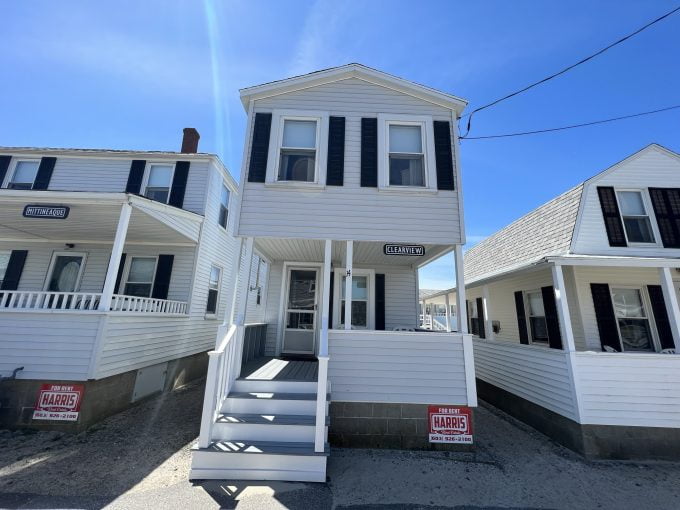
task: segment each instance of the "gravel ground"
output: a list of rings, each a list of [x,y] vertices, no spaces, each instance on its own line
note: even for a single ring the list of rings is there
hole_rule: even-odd
[[[75,437],[52,432],[22,433],[0,432],[0,508],[68,508],[163,509],[217,508],[264,509],[268,508],[405,509],[498,509],[502,508],[581,509],[680,509],[680,463],[655,463],[588,462],[504,414],[488,407],[479,408],[476,417],[477,452],[470,454],[334,449],[329,460],[328,484],[224,482],[189,483],[187,479],[190,460],[189,448],[197,436],[203,388],[199,383],[147,401]]]

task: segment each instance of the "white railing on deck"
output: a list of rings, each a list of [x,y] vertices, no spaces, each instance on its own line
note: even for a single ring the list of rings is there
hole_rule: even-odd
[[[54,310],[93,311],[98,309],[102,293],[73,292],[27,291],[0,291],[0,311],[31,310]],[[159,314],[185,314],[187,310],[187,302],[159,299],[120,295],[113,295],[112,302],[110,310],[116,312],[133,312]]]
[[[186,313],[188,303],[181,301],[122,295],[115,294],[112,296],[111,311],[137,312],[171,314],[182,314]]]
[[[199,441],[199,448],[207,448],[210,444],[212,428],[224,400],[228,395],[233,383],[237,376],[237,371],[240,366],[241,360],[240,351],[237,347],[236,337],[237,325],[227,326],[223,325],[218,328],[218,346],[215,350],[208,353],[209,361],[204,398]]]

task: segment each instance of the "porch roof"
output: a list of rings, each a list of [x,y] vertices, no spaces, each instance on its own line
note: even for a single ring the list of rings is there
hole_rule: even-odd
[[[122,204],[128,202],[132,207],[132,213],[129,224],[126,241],[134,243],[193,244],[197,242],[203,217],[199,215],[141,197],[124,193],[107,193],[7,190],[2,189],[0,195],[0,240],[11,241],[60,241],[68,243],[87,242],[113,242],[117,227]],[[22,215],[26,205],[68,206],[70,210],[67,219],[40,218],[27,218]]]

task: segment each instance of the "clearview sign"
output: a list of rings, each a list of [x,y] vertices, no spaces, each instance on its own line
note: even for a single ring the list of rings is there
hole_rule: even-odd
[[[442,406],[428,405],[429,443],[446,443],[469,444],[473,443],[471,412],[471,408],[463,407]]]
[[[410,256],[424,256],[425,252],[424,246],[420,245],[391,244],[390,244],[385,244],[383,250],[385,255]]]
[[[65,219],[68,217],[70,209],[68,206],[42,205],[25,205],[23,212],[23,216],[27,218],[40,218],[61,219]]]

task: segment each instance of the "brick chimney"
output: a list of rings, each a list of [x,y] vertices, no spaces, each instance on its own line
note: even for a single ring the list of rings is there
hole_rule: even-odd
[[[198,146],[200,135],[196,129],[191,127],[183,128],[183,137],[181,149],[181,153],[198,153]]]

